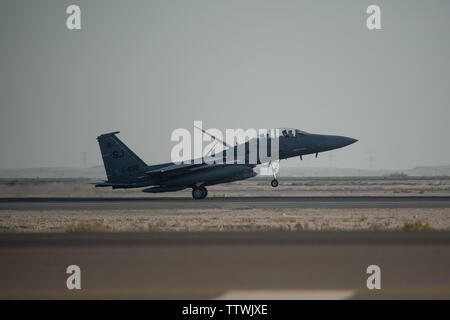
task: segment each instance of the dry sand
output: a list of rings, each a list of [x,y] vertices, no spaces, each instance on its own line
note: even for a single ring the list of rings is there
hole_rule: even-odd
[[[0,231],[7,232],[65,232],[84,223],[92,231],[97,231],[99,226],[110,231],[261,231],[343,230],[400,230],[408,223],[419,221],[430,226],[434,230],[450,230],[450,208],[424,208],[417,209],[402,208],[398,209],[239,209],[235,210],[215,209],[129,210],[124,211],[118,210],[107,211],[103,210],[93,211],[73,210],[53,211],[22,211],[4,210],[0,211]]]

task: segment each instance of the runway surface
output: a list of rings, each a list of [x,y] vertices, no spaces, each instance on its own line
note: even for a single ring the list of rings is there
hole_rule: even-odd
[[[450,207],[450,197],[434,196],[391,197],[369,196],[347,197],[225,197],[214,197],[201,200],[194,200],[190,198],[153,198],[149,197],[133,198],[11,198],[0,198],[0,210],[76,210],[80,209],[85,210],[141,209],[199,209],[218,208],[222,209],[233,208],[446,208]]]
[[[80,234],[72,233],[50,234],[0,234],[0,298],[118,298],[171,299],[260,298],[264,299],[339,298],[351,299],[366,298],[450,298],[450,232],[417,233],[399,232],[255,232],[225,233],[221,232],[201,233],[156,233],[131,233]],[[81,269],[81,290],[67,290],[66,285],[66,268],[70,265],[78,265]],[[365,271],[369,265],[378,265],[381,269],[381,290],[369,290],[366,286],[368,275]]]

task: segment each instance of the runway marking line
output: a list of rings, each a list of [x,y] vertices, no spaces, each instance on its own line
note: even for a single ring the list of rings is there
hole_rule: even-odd
[[[88,298],[107,299],[126,299],[139,297],[141,299],[165,299],[174,298],[192,299],[237,300],[315,300],[319,299],[328,300],[351,299],[356,297],[362,294],[366,299],[375,298],[379,298],[386,295],[398,298],[418,298],[439,297],[439,299],[448,299],[450,296],[450,288],[442,287],[438,288],[428,287],[413,287],[411,288],[387,288],[375,291],[350,289],[252,289],[208,288],[119,288],[103,289],[97,288],[89,289],[85,289],[74,291],[53,289],[0,289],[0,299],[84,299]]]
[[[229,290],[214,299],[219,300],[343,300],[352,298],[357,292],[353,290]]]

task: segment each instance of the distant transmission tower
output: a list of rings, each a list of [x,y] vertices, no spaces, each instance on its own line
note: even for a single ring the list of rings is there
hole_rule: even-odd
[[[82,158],[82,164],[83,168],[86,168],[87,166],[87,152],[83,151],[85,152],[81,152]]]
[[[375,150],[369,150],[368,153],[368,165],[370,169],[373,169],[374,168],[375,156]]]

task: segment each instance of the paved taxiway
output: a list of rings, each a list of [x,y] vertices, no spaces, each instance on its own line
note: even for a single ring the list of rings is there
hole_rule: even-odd
[[[156,233],[131,233],[80,234],[72,233],[48,234],[0,234],[0,298],[192,298],[284,298],[450,298],[450,232],[417,233],[397,232],[302,232],[280,233],[276,232],[230,233]],[[82,290],[66,290],[66,267],[73,264],[80,265]],[[366,285],[366,268],[373,263],[381,267],[381,290],[367,290]]]
[[[37,198],[0,198],[0,210],[75,210],[79,209],[86,210],[140,209],[198,209],[219,208],[223,209],[232,208],[446,208],[450,207],[450,197],[440,196],[385,197],[375,196],[350,196],[348,197],[222,197],[214,197],[196,201],[191,198],[153,198],[149,197],[131,198]]]

